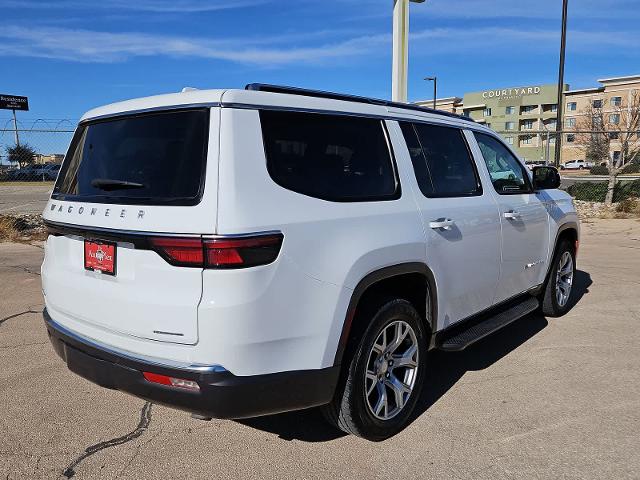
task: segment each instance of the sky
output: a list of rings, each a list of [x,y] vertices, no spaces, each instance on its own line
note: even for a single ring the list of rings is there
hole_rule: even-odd
[[[276,83],[384,98],[389,98],[391,87],[391,22],[392,0],[305,0],[289,1],[261,0],[102,0],[98,2],[79,0],[0,0],[0,93],[29,96],[30,112],[19,112],[19,123],[29,129],[38,118],[54,125],[63,118],[75,123],[85,111],[100,105],[131,98],[178,91],[187,86],[202,88],[241,88],[252,82]],[[431,98],[432,86],[422,77],[438,75],[439,98],[485,89],[556,82],[562,0],[431,0],[410,6],[409,100]],[[575,88],[595,86],[598,78],[640,73],[640,0],[570,0],[565,81]],[[11,112],[0,110],[0,128],[5,128]]]

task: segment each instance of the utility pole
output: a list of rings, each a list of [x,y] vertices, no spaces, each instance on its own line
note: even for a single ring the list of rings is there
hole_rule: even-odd
[[[435,76],[433,77],[425,77],[424,80],[429,81],[433,81],[433,107],[431,107],[435,110],[436,109],[437,89],[437,77]]]
[[[555,146],[554,164],[557,168],[560,163],[560,159],[562,143],[562,136],[561,132],[563,128],[563,124],[562,120],[563,110],[564,73],[565,61],[566,35],[568,0],[563,0],[562,20],[561,39],[560,54],[559,67],[557,101],[556,139]]]
[[[15,141],[17,146],[21,145],[20,144],[19,141],[19,137],[17,125],[17,121],[15,109],[12,109],[13,115],[14,128],[15,136]]]
[[[407,102],[407,97],[408,56],[409,24],[409,2],[422,3],[426,0],[394,0],[393,11],[393,26],[392,67],[392,100],[399,102]]]

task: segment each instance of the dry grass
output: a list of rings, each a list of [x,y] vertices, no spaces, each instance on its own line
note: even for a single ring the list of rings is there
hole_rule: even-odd
[[[0,215],[0,242],[19,242],[23,243],[46,239],[46,232],[41,222],[34,222],[32,218],[25,218],[25,216],[20,216]]]

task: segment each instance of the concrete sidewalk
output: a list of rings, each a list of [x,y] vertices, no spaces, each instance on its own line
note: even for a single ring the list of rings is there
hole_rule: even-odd
[[[42,306],[39,272],[43,249],[29,245],[0,243],[0,479],[22,478],[133,479],[180,478],[188,479],[355,478],[388,479],[465,478],[481,479],[546,478],[604,479],[640,478],[640,223],[636,220],[600,220],[583,224],[583,237],[578,259],[577,304],[564,318],[552,319],[530,315],[461,353],[434,353],[430,356],[428,380],[416,419],[404,432],[382,443],[373,443],[340,434],[326,426],[315,411],[293,413],[242,421],[197,421],[182,413],[117,392],[102,389],[69,372],[50,347],[40,313]]]

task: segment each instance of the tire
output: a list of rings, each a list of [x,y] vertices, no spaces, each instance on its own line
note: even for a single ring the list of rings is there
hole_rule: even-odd
[[[558,246],[557,250],[554,256],[551,270],[546,281],[542,297],[542,311],[545,316],[556,317],[562,316],[569,310],[571,303],[571,295],[573,291],[573,283],[575,279],[575,248],[569,241],[563,240]],[[562,289],[560,285],[565,285]],[[561,278],[563,282],[558,281]]]
[[[428,337],[423,320],[410,302],[400,299],[391,299],[368,315],[371,319],[369,324],[343,365],[344,371],[332,402],[323,407],[323,414],[330,423],[345,432],[373,441],[379,441],[395,435],[406,426],[418,400],[424,380]],[[404,340],[391,356],[385,356],[392,348],[394,343],[388,339],[384,348],[383,332],[395,339],[398,332]],[[415,369],[411,366],[404,367],[398,364],[406,362],[415,364]],[[385,391],[386,404],[380,400],[382,390]],[[374,412],[376,406],[381,406],[377,416]],[[411,385],[410,391],[401,391]],[[392,384],[402,388],[393,389]],[[398,397],[403,405],[397,404]]]

